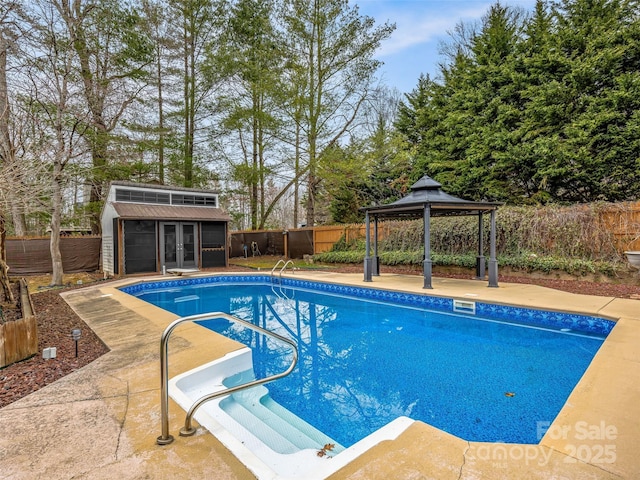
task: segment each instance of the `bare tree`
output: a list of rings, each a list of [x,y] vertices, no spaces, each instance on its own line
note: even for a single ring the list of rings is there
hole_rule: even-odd
[[[117,0],[94,2],[83,0],[48,0],[55,8],[66,28],[66,37],[72,46],[75,56],[73,65],[77,68],[77,75],[81,81],[84,101],[89,114],[89,120],[83,131],[92,159],[91,191],[90,198],[93,233],[99,233],[100,225],[98,216],[100,202],[103,198],[103,188],[109,180],[110,148],[115,130],[128,107],[146,86],[144,79],[146,66],[152,61],[153,48],[145,34],[145,29],[140,28],[142,20],[137,12]]]
[[[396,26],[388,24],[376,27],[372,18],[360,15],[357,6],[349,6],[344,0],[289,0],[285,3],[284,18],[288,38],[291,78],[301,83],[292,84],[292,88],[298,90],[298,102],[302,115],[300,128],[304,132],[306,147],[307,193],[307,225],[312,226],[315,222],[315,203],[320,181],[317,170],[319,160],[323,153],[342,140],[353,126],[362,105],[368,95],[380,63],[372,57],[382,41],[390,36]]]
[[[49,2],[43,1],[32,4],[31,29],[31,49],[23,51],[25,77],[31,86],[23,104],[32,126],[32,135],[40,140],[38,156],[50,172],[47,188],[50,201],[50,251],[52,262],[52,274],[51,285],[62,285],[64,274],[60,249],[60,234],[63,209],[63,192],[66,182],[65,167],[73,160],[86,152],[82,140],[90,121],[82,104],[81,92],[74,82],[74,54],[73,43],[64,32],[56,11]]]
[[[7,59],[10,40],[8,38],[11,34],[10,26],[12,22],[12,16],[18,7],[17,3],[11,2],[0,5],[0,155],[1,169],[14,163],[14,149],[12,140],[9,132],[10,112],[7,77]],[[8,277],[8,266],[6,262],[6,252],[5,243],[6,233],[4,212],[0,212],[0,282],[5,298],[9,301],[13,303],[14,300]]]

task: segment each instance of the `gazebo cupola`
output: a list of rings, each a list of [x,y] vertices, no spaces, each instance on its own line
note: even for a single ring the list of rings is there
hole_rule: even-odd
[[[474,215],[478,216],[478,252],[476,266],[476,277],[482,279],[485,275],[485,258],[483,254],[483,215],[490,212],[490,256],[488,264],[489,270],[489,287],[498,287],[498,270],[496,256],[496,225],[495,212],[502,203],[492,202],[478,202],[461,199],[444,192],[440,183],[425,175],[411,187],[411,192],[406,196],[389,204],[378,206],[365,207],[366,237],[366,253],[364,263],[364,280],[370,282],[373,276],[379,275],[378,239],[378,220],[383,219],[397,219],[424,218],[424,249],[425,255],[423,264],[424,288],[432,288],[432,264],[430,252],[430,220],[432,216]],[[371,232],[370,223],[372,217],[374,222],[373,235],[373,256],[371,256]]]

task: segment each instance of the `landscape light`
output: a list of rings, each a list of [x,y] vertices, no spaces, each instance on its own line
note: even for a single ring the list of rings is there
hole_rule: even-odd
[[[73,341],[74,339],[75,345],[75,356],[77,359],[78,355],[78,342],[81,336],[81,330],[76,328],[77,329],[72,329],[71,334]]]

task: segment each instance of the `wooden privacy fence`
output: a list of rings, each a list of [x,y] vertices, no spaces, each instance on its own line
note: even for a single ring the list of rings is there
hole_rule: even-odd
[[[627,202],[614,204],[605,206],[600,213],[600,219],[602,226],[613,234],[615,241],[616,248],[621,252],[626,251],[640,251],[640,201],[635,202]]]
[[[231,232],[229,246],[231,257],[239,257],[244,255],[244,244],[250,257],[253,253],[252,245],[260,255],[286,255],[291,258],[301,258],[305,255],[311,255],[328,251],[342,238],[347,244],[365,237],[366,230],[364,224],[343,224],[284,230],[247,231]],[[631,250],[640,252],[640,201],[600,205],[596,207],[598,228],[610,233],[616,248],[620,253]],[[48,273],[52,271],[48,237],[36,238],[10,238],[6,239],[7,261],[10,268],[10,275],[22,275],[40,273]],[[100,258],[101,238],[97,236],[61,237],[61,252],[63,259],[64,272],[97,271],[100,267]],[[382,240],[398,229],[398,222],[386,221],[378,224],[378,239]],[[407,230],[401,230],[403,240],[410,234]]]
[[[344,240],[347,244],[353,241],[366,236],[366,229],[364,224],[346,224],[342,225],[318,226],[313,229],[313,237],[314,253],[321,253],[329,251],[334,245],[344,237]]]
[[[38,352],[37,340],[36,323],[36,318],[32,316],[27,318],[22,318],[17,320],[4,323],[0,323],[0,368],[22,360],[27,358]]]
[[[315,254],[329,251],[339,240],[349,244],[365,237],[366,229],[364,224],[342,224],[299,229],[270,231],[255,231],[235,232],[231,234],[231,256],[243,256],[242,244],[250,245],[255,241],[261,254],[285,255],[285,241],[287,245],[287,250],[289,258],[301,258],[306,254]],[[567,207],[567,216],[572,217],[590,209],[593,215],[589,216],[588,227],[599,231],[599,238],[613,243],[614,248],[621,254],[625,251],[640,251],[640,201],[609,204],[595,204]],[[408,229],[403,225],[403,221],[385,221],[378,224],[378,240],[391,239],[400,236],[403,241],[398,247],[403,249],[404,240],[408,240],[411,235],[421,234],[422,230]],[[552,236],[547,239],[550,244],[557,242],[558,238]],[[497,210],[499,219],[501,210]],[[545,215],[539,217],[544,221]],[[249,249],[249,255],[253,254]],[[371,230],[373,235],[373,224]]]
[[[285,248],[288,258],[301,258],[305,255],[311,255],[328,251],[339,241],[343,238],[348,243],[365,237],[366,230],[364,224],[343,224],[339,225],[322,226],[284,230],[240,231],[230,233],[230,257],[239,257],[244,255],[244,246],[247,245],[247,255],[251,256],[255,254],[266,255],[285,255]],[[390,226],[380,223],[378,236],[381,240],[388,232]]]
[[[314,254],[314,233],[312,228],[299,228],[301,229],[277,230],[245,231],[232,232],[230,235],[230,257],[240,257],[245,255],[244,248],[246,246],[246,252],[247,256],[261,255],[286,255],[291,258],[303,258],[304,255],[310,255]]]

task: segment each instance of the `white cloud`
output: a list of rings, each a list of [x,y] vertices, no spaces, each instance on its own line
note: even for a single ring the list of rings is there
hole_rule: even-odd
[[[467,9],[456,9],[446,2],[430,2],[429,8],[412,8],[410,12],[408,8],[402,9],[390,10],[376,15],[377,19],[387,18],[396,23],[396,29],[392,35],[381,47],[378,53],[382,57],[395,54],[412,47],[430,42],[437,38],[441,38],[454,29],[457,24],[462,21],[466,22],[480,19],[487,11],[490,5],[489,3],[483,3]],[[439,10],[437,4],[448,6]],[[398,7],[403,4],[394,4]]]

